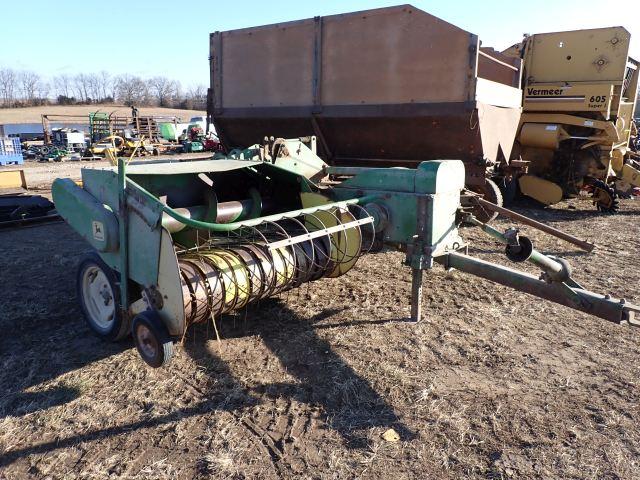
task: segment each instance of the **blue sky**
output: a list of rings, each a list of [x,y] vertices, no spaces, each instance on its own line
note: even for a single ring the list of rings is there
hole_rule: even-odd
[[[184,87],[208,83],[208,34],[213,31],[239,28],[398,4],[392,1],[332,0],[314,2],[286,0],[256,1],[244,0],[124,1],[96,2],[89,0],[0,0],[3,21],[0,30],[0,66],[33,70],[47,77],[67,73],[108,71],[115,74],[130,73],[145,77],[164,75],[181,81]],[[486,0],[413,0],[413,5],[469,31],[478,34],[485,45],[501,49],[520,40],[524,32],[529,33],[621,25],[632,33],[632,56],[640,57],[640,0],[605,2],[598,0],[539,0],[530,2]]]

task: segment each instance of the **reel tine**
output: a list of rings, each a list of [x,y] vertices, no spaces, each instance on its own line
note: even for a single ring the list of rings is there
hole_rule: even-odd
[[[255,226],[241,228],[222,237],[213,237],[209,231],[205,241],[196,229],[196,245],[191,248],[178,247],[177,251],[183,288],[183,299],[187,326],[246,307],[249,303],[286,291],[305,283],[325,277],[336,277],[347,272],[363,252],[372,248],[376,228],[371,225],[370,236],[358,225],[344,229],[346,223],[370,216],[362,206],[355,205],[351,208],[333,208],[278,221],[267,221]],[[315,231],[316,238],[308,238]],[[278,247],[274,242],[282,242]]]
[[[314,266],[316,269],[310,280],[316,280],[324,276],[330,265],[331,261],[330,251],[331,245],[330,234],[328,234],[323,236],[314,238],[312,241],[316,255]],[[305,214],[305,222],[312,224],[310,225],[316,229],[311,231],[324,230],[328,228],[320,218],[316,214]]]
[[[307,240],[292,245],[292,249],[294,253],[296,264],[296,277],[294,283],[294,287],[298,287],[303,283],[307,282],[310,278],[315,257],[313,245],[311,241]],[[302,222],[296,218],[292,218],[288,220],[299,227],[299,231],[298,235],[302,235],[309,234],[309,232]]]
[[[256,240],[253,244],[256,253],[261,259],[261,263],[262,267],[265,272],[265,277],[267,284],[263,298],[273,295],[277,293],[277,274],[276,274],[274,257],[270,249],[266,246],[270,242],[265,234],[269,232],[263,233],[258,227],[262,226],[266,230],[269,226],[264,223],[253,228],[256,236]]]
[[[287,246],[288,247],[282,247],[275,249],[268,249],[272,252],[277,252],[283,265],[280,275],[281,275],[282,285],[278,290],[280,292],[284,291],[292,287],[295,276],[296,263],[295,262],[295,256],[292,248]],[[283,238],[290,239],[291,237],[285,229],[279,224],[279,223],[278,222],[264,222],[271,225],[277,230],[274,233],[281,239]],[[276,267],[276,271],[278,274],[278,270]]]
[[[370,236],[371,240],[366,248],[364,246],[364,239],[366,236],[363,231],[363,230],[360,226],[361,236],[363,240],[362,244],[361,255],[369,253],[373,247],[375,240],[375,227],[373,222],[364,225],[368,225],[370,232]],[[368,211],[362,205],[354,204],[349,207],[351,207],[362,215],[353,215],[358,220],[371,217]]]

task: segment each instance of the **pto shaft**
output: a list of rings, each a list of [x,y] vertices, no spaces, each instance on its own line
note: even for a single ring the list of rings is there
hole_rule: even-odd
[[[530,274],[488,262],[459,253],[449,253],[435,259],[447,268],[453,268],[547,300],[573,308],[615,323],[626,323],[636,326],[640,326],[640,319],[636,319],[636,314],[640,313],[640,307],[628,303],[623,299],[618,300],[609,296],[605,296],[580,288],[571,287],[563,283],[547,283]]]

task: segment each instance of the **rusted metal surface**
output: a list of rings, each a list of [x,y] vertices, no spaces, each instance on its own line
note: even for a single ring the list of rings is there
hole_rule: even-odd
[[[486,169],[493,163],[509,159],[519,119],[520,92],[518,88],[521,61],[480,46],[479,37],[409,5],[398,6],[216,33],[210,37],[211,88],[208,97],[208,111],[227,148],[255,144],[274,132],[287,139],[316,133],[320,140],[320,154],[329,162],[338,165],[389,165],[414,166],[421,160],[449,158],[463,159],[467,163],[469,183],[483,181]],[[478,77],[486,76],[482,89],[478,89]]]
[[[567,233],[545,224],[534,220],[511,210],[498,206],[479,197],[475,197],[474,200],[484,208],[498,213],[513,220],[532,227],[573,244],[590,253],[596,246],[595,244],[578,238]]]
[[[521,77],[520,59],[512,56],[505,55],[489,47],[481,47],[479,52],[478,63],[478,76],[482,78],[519,88]]]
[[[579,288],[553,282],[549,283],[530,274],[522,272],[500,265],[494,264],[458,253],[450,253],[435,259],[447,268],[451,268],[474,275],[511,288],[573,308],[615,323],[627,323],[634,326],[640,326],[636,318],[640,311],[640,307],[627,303],[622,299],[618,300],[609,296],[604,296]]]

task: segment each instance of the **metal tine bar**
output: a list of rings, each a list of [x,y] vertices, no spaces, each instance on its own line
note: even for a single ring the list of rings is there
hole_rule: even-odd
[[[248,264],[243,256],[243,259],[247,265],[247,270],[250,278],[251,286],[251,292],[252,300],[256,300],[262,298],[265,290],[266,276],[262,263],[253,250],[245,249],[246,245],[237,247],[236,251],[242,251],[251,258],[253,265]],[[259,290],[256,288],[259,286]]]
[[[272,283],[268,284],[269,288],[264,294],[264,298],[273,295],[277,293],[277,273],[275,269],[275,263],[274,259],[273,254],[268,248],[259,248],[259,251],[263,253],[267,258],[270,264],[270,270],[271,274],[269,278]],[[265,245],[269,243],[269,240],[267,239],[265,234],[256,227],[254,227],[256,232],[262,240],[262,245]],[[268,225],[264,225],[265,229],[269,227]]]
[[[311,257],[310,259],[302,245],[298,250],[292,246],[303,242],[296,242],[290,245],[292,249],[296,263],[296,273],[301,274],[295,279],[296,287],[307,281],[310,277],[315,256],[313,242],[308,242],[311,246]],[[306,271],[303,271],[302,265],[297,265],[297,251],[300,251],[306,260]],[[309,232],[301,221],[296,218],[289,219],[290,222],[297,223],[306,234],[309,234]],[[305,236],[305,234],[294,237],[290,237],[289,240]],[[268,248],[273,248],[271,243]]]
[[[273,242],[268,245],[270,249],[277,249],[285,246],[289,246],[323,236],[353,228],[366,224],[373,223],[373,217],[369,217],[364,219],[356,220],[330,227],[327,227],[321,230],[317,230],[284,240]]]
[[[198,321],[197,323],[201,323],[207,320],[211,313],[220,314],[224,311],[226,295],[226,286],[222,278],[222,272],[218,266],[205,256],[199,253],[188,255],[186,258],[192,261],[191,263],[200,262],[207,265],[216,271],[217,282],[219,282],[221,295],[220,302],[214,306],[213,301],[214,297],[213,292],[218,291],[217,288],[213,288],[207,276],[199,265],[195,264],[208,291],[207,296],[207,310]],[[216,287],[219,285],[216,282]]]
[[[333,217],[335,221],[329,227],[319,216],[319,210],[274,221],[268,220],[256,225],[244,225],[236,230],[227,232],[226,238],[215,237],[207,230],[206,240],[201,238],[203,233],[196,229],[196,245],[190,249],[178,244],[177,253],[189,263],[198,278],[192,286],[187,275],[181,270],[188,288],[191,307],[187,325],[199,322],[213,314],[218,315],[229,313],[245,306],[251,302],[287,291],[304,283],[320,278],[359,257],[363,251],[371,250],[375,237],[374,220],[362,206],[356,205],[352,207],[335,206],[331,209],[321,211]],[[358,228],[359,244],[355,252],[351,254],[350,236],[345,232],[353,228]],[[365,232],[364,225],[369,225],[371,239],[366,247],[364,241]],[[201,283],[207,298],[201,298],[203,291],[196,295],[196,285]],[[210,269],[215,269],[216,284],[211,283],[212,274],[204,273]],[[344,222],[344,212],[348,212],[351,220]],[[248,263],[255,261],[255,265]]]
[[[224,256],[220,256],[220,259],[225,263],[229,270],[230,274],[225,274],[224,271],[221,271],[223,284],[225,282],[224,276],[229,278],[231,283],[235,286],[235,291],[238,292],[238,282],[232,264]],[[224,300],[225,308],[222,313],[227,313],[231,312],[235,309],[239,302],[239,298],[240,296],[236,293],[231,302],[227,307],[226,300],[227,302],[226,293],[226,283],[225,285],[225,295]]]
[[[277,281],[274,268],[274,259],[271,251],[266,248],[261,248],[260,245],[265,245],[269,242],[264,233],[257,227],[253,227],[255,233],[258,240],[253,242],[258,250],[260,252],[266,257],[269,264],[269,276],[265,270],[265,280],[267,288],[266,287],[261,298],[266,298],[275,294],[276,293]]]
[[[337,252],[343,256],[335,261],[338,264],[347,263],[360,256],[360,250],[361,246],[358,247],[358,253],[353,255],[348,255],[348,237],[345,233],[344,238],[346,244],[344,249],[340,248],[339,244],[340,234],[346,230],[342,229],[338,232],[338,241],[333,241],[333,234],[330,237],[334,243]],[[341,219],[333,213],[329,211],[328,213],[332,215],[336,218],[337,223],[341,224]]]
[[[305,214],[305,221],[310,223],[319,230],[325,231],[328,227],[314,214]],[[317,263],[314,265],[317,269],[321,271],[321,275],[324,275],[327,267],[330,262],[330,250],[326,254],[327,260],[324,265]],[[318,222],[314,225],[310,220],[311,218]],[[329,249],[330,247],[330,235],[326,235],[329,243]],[[321,238],[323,235],[321,235],[317,238]]]
[[[361,254],[365,254],[370,252],[375,242],[375,228],[373,218],[366,209],[360,205],[353,205],[353,210],[359,210],[363,214],[363,218],[369,217],[373,220],[370,222],[371,236],[371,240],[367,248],[362,248]],[[357,215],[353,215],[357,218]],[[361,237],[364,238],[364,236]]]
[[[355,220],[356,224],[353,228],[357,228],[359,233],[359,245],[357,249],[357,253],[350,255],[346,254],[349,250],[348,246],[349,238],[345,233],[344,236],[345,242],[346,244],[344,250],[340,249],[337,245],[337,251],[343,255],[340,263],[347,263],[351,261],[360,257],[362,250],[362,231],[357,223],[357,220]],[[346,212],[353,216],[350,211]],[[337,221],[342,221],[339,217]],[[370,220],[373,221],[373,218]]]
[[[272,250],[267,248],[272,254],[276,253],[281,260],[284,266],[284,273],[281,273],[280,275],[283,281],[281,286],[276,288],[278,293],[287,290],[292,282],[294,275],[290,276],[293,278],[289,279],[286,277],[288,264],[282,249],[276,249]],[[290,237],[284,228],[276,222],[270,222],[264,222],[274,226],[279,230],[280,235],[282,235],[288,238]],[[293,268],[295,271],[295,258],[292,251],[291,254],[294,261]],[[277,268],[275,268],[276,278],[279,274]],[[278,281],[276,279],[276,286],[278,285]],[[275,267],[275,261],[274,264]]]
[[[247,300],[242,304],[242,306],[246,305],[251,299],[251,295],[253,290],[250,276],[249,269],[246,264],[243,258],[232,249],[223,249],[227,252],[240,262],[240,266],[247,275],[247,279],[248,283],[246,288],[240,285],[240,283],[236,274],[235,268],[232,267],[231,269],[235,282],[236,292],[240,292],[245,295]],[[236,295],[238,300],[240,299],[240,295]],[[232,262],[227,262],[230,264]]]

